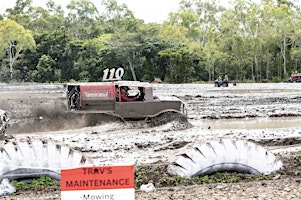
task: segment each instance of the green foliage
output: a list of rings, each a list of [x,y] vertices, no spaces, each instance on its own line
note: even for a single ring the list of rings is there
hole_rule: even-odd
[[[276,82],[282,82],[282,79],[278,77],[274,77],[272,78],[272,82],[278,83]],[[285,79],[285,80],[289,80],[287,79],[289,78]]]
[[[211,175],[199,176],[194,177],[190,178],[186,178],[178,176],[172,176],[168,174],[166,170],[167,166],[158,164],[160,165],[138,166],[135,167],[135,187],[138,188],[143,184],[146,184],[150,182],[153,182],[157,188],[164,187],[176,186],[199,185],[203,184],[224,183],[252,182],[256,181],[271,180],[274,176],[266,176],[262,174],[258,175],[252,175],[233,172],[234,173],[222,172],[217,172]]]
[[[7,19],[9,20],[4,20],[0,21],[0,37],[1,41],[0,46],[0,50],[9,52],[13,46],[15,51],[20,51],[24,49],[25,48],[31,49],[35,47],[35,42],[30,31],[25,29],[24,28],[24,27],[12,20]]]
[[[131,80],[151,80],[157,77],[167,82],[180,83],[206,81],[212,81],[219,75],[227,74],[230,80],[261,82],[263,79],[276,82],[288,79],[292,71],[301,71],[301,26],[300,5],[286,2],[265,1],[255,2],[251,0],[233,0],[226,9],[218,1],[196,0],[181,1],[178,10],[169,14],[169,18],[161,24],[154,23],[146,24],[141,19],[136,19],[133,12],[124,4],[120,4],[115,0],[102,0],[103,10],[99,11],[95,5],[89,0],[73,0],[68,4],[66,12],[52,1],[47,2],[47,8],[34,7],[31,0],[17,0],[14,7],[7,9],[5,13],[0,15],[0,43],[1,81],[7,81],[7,75],[18,81],[59,82],[72,80],[100,81],[104,68],[123,67],[125,71],[124,79]]]
[[[9,59],[10,76],[11,80],[13,78],[14,66],[15,61],[20,57],[20,55],[24,50],[29,49],[31,50],[35,48],[36,44],[32,35],[30,31],[25,29],[24,28],[23,26],[12,20],[9,19],[0,21],[0,57],[3,56],[7,56]]]
[[[88,0],[71,0],[67,7],[69,11],[68,15],[66,19],[68,23],[68,26],[69,30],[74,36],[76,40],[83,40],[92,38],[98,36],[99,32],[96,19],[97,19],[98,11],[96,7],[93,3]]]
[[[12,185],[17,189],[15,190],[34,190],[44,188],[51,186],[59,186],[60,183],[58,181],[54,180],[47,176],[41,176],[40,178],[36,179],[31,179],[29,183],[21,182],[14,180],[11,181]]]
[[[43,55],[40,59],[37,66],[37,69],[34,74],[34,78],[35,76],[39,82],[46,82],[53,81],[54,79],[54,73],[53,66],[55,63],[53,59],[49,56]]]
[[[0,82],[9,82],[10,80],[10,72],[9,68],[8,68],[5,66],[1,66],[0,69]]]
[[[29,186],[24,182],[19,182],[15,180],[12,180],[11,183],[16,189],[17,190],[23,190],[31,188],[29,187],[31,186]]]

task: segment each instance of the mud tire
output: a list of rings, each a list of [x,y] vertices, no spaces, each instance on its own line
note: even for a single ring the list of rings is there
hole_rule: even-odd
[[[155,115],[150,116],[145,119],[146,124],[147,122],[148,127],[153,127],[163,125],[172,121],[174,121],[176,120],[182,123],[189,123],[186,116],[179,112],[171,110],[165,110],[167,111],[163,111]]]
[[[236,140],[223,139],[218,141],[213,141],[201,144],[194,147],[185,153],[178,156],[176,160],[168,166],[168,171],[170,174],[188,178],[196,176],[202,176],[212,174],[216,172],[237,172],[257,175],[262,174],[268,175],[280,169],[283,164],[273,154],[268,152],[262,147],[251,142]]]
[[[33,178],[37,178],[43,176],[48,176],[56,180],[60,180],[60,170],[64,168],[71,168],[89,165],[93,162],[90,161],[79,152],[72,149],[67,146],[58,144],[51,141],[45,141],[38,139],[23,139],[16,141],[12,140],[1,146],[0,157],[0,180],[7,178],[11,180],[28,180]]]

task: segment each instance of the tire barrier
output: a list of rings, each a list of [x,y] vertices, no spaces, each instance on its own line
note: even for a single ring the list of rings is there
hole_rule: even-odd
[[[56,180],[60,180],[60,170],[66,168],[73,168],[88,165],[92,165],[90,161],[84,157],[81,153],[74,150],[68,147],[63,145],[57,144],[51,141],[44,141],[40,139],[25,139],[17,141],[7,141],[4,145],[0,147],[0,180],[7,178],[11,180],[18,180],[20,179],[25,180],[39,177],[44,176],[48,176]]]
[[[261,174],[268,175],[280,169],[283,165],[281,161],[277,159],[274,155],[262,147],[254,143],[240,140],[222,139],[218,141],[212,141],[198,145],[185,153],[178,156],[175,161],[168,166],[168,172],[172,175],[177,175],[190,178],[190,177],[208,175],[217,172],[238,172],[257,175]]]

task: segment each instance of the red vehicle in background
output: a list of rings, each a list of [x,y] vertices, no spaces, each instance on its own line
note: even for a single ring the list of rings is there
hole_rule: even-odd
[[[295,72],[297,73],[292,73],[290,78],[287,82],[295,83],[300,82],[301,82],[301,73],[299,73]]]

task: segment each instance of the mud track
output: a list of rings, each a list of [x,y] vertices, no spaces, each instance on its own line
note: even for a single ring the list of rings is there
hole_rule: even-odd
[[[301,113],[301,89],[299,84],[278,83],[280,84],[239,84],[235,87],[231,85],[227,88],[215,88],[211,85],[189,84],[178,85],[154,84],[155,89],[154,93],[158,95],[173,95],[178,97],[186,103],[189,121],[177,120],[165,120],[156,126],[148,126],[144,122],[134,121],[125,123],[111,116],[99,116],[90,118],[86,116],[70,116],[65,113],[65,101],[64,86],[59,84],[55,85],[0,85],[0,109],[7,110],[11,120],[11,126],[7,131],[16,138],[33,137],[41,137],[61,142],[81,151],[97,164],[134,163],[138,166],[149,165],[153,163],[160,163],[164,166],[173,160],[175,155],[180,153],[195,143],[220,138],[233,138],[253,141],[273,151],[284,163],[284,168],[272,176],[272,180],[248,183],[224,184],[217,184],[187,187],[170,187],[158,189],[152,193],[146,193],[136,192],[136,199],[240,199],[301,199],[300,183],[301,177],[301,124],[299,120]],[[34,192],[17,193],[8,197],[10,199],[59,199],[60,195],[59,188],[47,188],[47,190],[39,189]],[[256,120],[247,128],[243,127],[251,120]],[[145,179],[145,183],[152,180],[156,187],[156,180],[153,176],[151,180]],[[276,126],[283,122],[289,125]],[[268,121],[272,126],[267,126]]]

